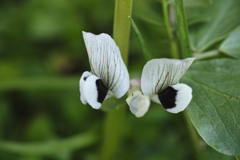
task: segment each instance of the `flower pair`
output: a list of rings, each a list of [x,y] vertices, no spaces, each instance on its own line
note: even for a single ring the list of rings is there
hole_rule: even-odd
[[[99,109],[103,101],[113,96],[120,98],[129,90],[129,94],[127,100],[126,100],[132,113],[139,117],[143,116],[147,111],[150,105],[150,99],[155,102],[163,105],[166,110],[172,113],[177,113],[184,110],[188,105],[192,98],[192,89],[185,84],[180,84],[178,83],[180,79],[190,66],[194,59],[195,58],[189,58],[182,60],[177,60],[162,58],[164,59],[155,59],[151,60],[144,66],[140,83],[137,81],[131,81],[131,85],[133,88],[129,89],[130,83],[129,74],[125,65],[121,57],[120,51],[118,47],[110,36],[106,34],[95,35],[91,33],[83,32],[84,41],[87,49],[91,71],[92,72],[84,72],[79,82],[80,88],[80,98],[83,104],[87,103],[95,109]]]

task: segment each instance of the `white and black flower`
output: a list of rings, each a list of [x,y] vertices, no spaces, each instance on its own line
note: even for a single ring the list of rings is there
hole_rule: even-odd
[[[99,109],[104,100],[112,96],[116,96],[116,98],[120,98],[126,93],[129,88],[130,83],[129,76],[127,69],[122,59],[119,48],[111,37],[107,34],[93,35],[95,34],[83,32],[83,36],[86,48],[88,53],[89,61],[91,69],[91,72],[86,71],[83,73],[79,83],[80,91],[80,98],[83,104],[87,103],[95,109]]]
[[[177,113],[183,111],[187,107],[190,102],[192,98],[192,89],[187,85],[179,82],[180,78],[184,75],[194,60],[196,58],[189,58],[181,60],[163,58],[161,59],[154,59],[147,62],[143,69],[141,80],[141,90],[142,96],[138,94],[141,92],[137,92],[137,94],[129,94],[127,101],[128,104],[132,113],[139,117],[143,116],[147,111],[149,107],[150,103],[147,103],[148,100],[144,97],[142,95],[147,96],[148,98],[157,103],[162,105],[167,111],[173,113]],[[144,104],[139,102],[141,101],[136,102],[136,98],[143,101],[143,97],[145,100]],[[137,115],[141,110],[141,116]],[[144,109],[145,113],[142,112]]]

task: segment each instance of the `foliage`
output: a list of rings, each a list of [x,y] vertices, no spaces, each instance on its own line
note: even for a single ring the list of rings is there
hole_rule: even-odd
[[[88,31],[97,34],[104,32],[113,35],[114,1],[75,0],[71,1],[63,0],[30,0],[22,1],[18,0],[4,1],[0,2],[0,122],[0,160],[23,160],[57,159],[61,160],[74,159],[82,159],[91,160],[98,159],[99,153],[102,143],[103,122],[105,111],[109,110],[122,103],[124,98],[116,102],[111,100],[104,102],[104,111],[94,110],[89,106],[84,106],[79,100],[78,82],[82,72],[89,69],[86,50],[83,41],[81,31]],[[239,136],[240,132],[239,97],[239,58],[240,53],[239,24],[240,4],[238,0],[199,0],[195,1],[185,0],[184,4],[189,32],[189,40],[192,53],[196,53],[200,56],[199,61],[193,64],[181,81],[187,84],[193,88],[193,99],[187,110],[190,118],[201,138],[197,137],[198,147],[202,155],[201,159],[231,160],[236,159],[232,155],[239,157],[240,153],[240,141]],[[125,117],[122,146],[117,149],[116,159],[141,159],[145,160],[162,159],[197,159],[195,151],[182,114],[174,115],[168,113],[158,105],[152,104],[148,113],[143,118],[138,119],[128,112]],[[131,78],[139,78],[146,60],[142,54],[142,46],[148,46],[153,58],[171,57],[173,51],[178,54],[182,50],[179,40],[181,35],[177,30],[179,24],[176,21],[174,0],[167,1],[170,27],[173,38],[169,38],[165,23],[162,3],[158,1],[141,0],[133,2],[132,23],[134,19],[137,35],[132,32],[130,38],[128,67]],[[212,50],[216,57],[210,56],[211,60],[204,60]],[[149,53],[144,49],[145,54]]]
[[[240,62],[239,60],[225,59],[216,59],[214,60],[204,61],[195,63],[190,69],[184,76],[182,80],[185,83],[189,84],[194,90],[193,95],[193,99],[190,105],[187,110],[192,121],[194,125],[205,142],[220,152],[229,155],[240,155],[240,137],[238,136],[240,131],[240,114],[238,111],[240,110],[239,101],[239,96],[238,92],[240,88],[238,81],[240,77],[239,66]]]
[[[218,151],[227,155],[238,156],[240,155],[239,122],[240,115],[238,113],[239,107],[239,90],[238,81],[240,77],[238,73],[240,61],[231,59],[214,59],[216,60],[199,62],[195,63],[181,80],[193,88],[193,99],[187,110],[189,114],[190,118],[200,135],[206,143]],[[190,5],[190,6],[185,5],[186,9],[189,13],[194,9],[197,14],[193,14],[194,18],[201,19],[202,13],[214,19],[209,22],[202,22],[197,25],[190,26],[190,44],[188,40],[188,29],[186,24],[185,13],[183,6],[182,0],[176,0],[175,3],[177,18],[177,32],[181,50],[182,57],[185,58],[189,57],[189,46],[192,45],[192,52],[203,52],[210,48],[214,50],[203,53],[195,54],[199,59],[211,58],[219,55],[217,49],[233,57],[238,58],[240,51],[238,46],[239,42],[239,28],[234,31],[234,30],[240,23],[239,19],[233,16],[240,11],[240,3],[234,0],[230,1],[215,1],[211,4],[200,7],[198,5],[194,6]],[[222,39],[227,38],[220,46],[216,43]],[[233,32],[227,37],[227,36],[232,30]],[[194,141],[198,141],[195,137]]]

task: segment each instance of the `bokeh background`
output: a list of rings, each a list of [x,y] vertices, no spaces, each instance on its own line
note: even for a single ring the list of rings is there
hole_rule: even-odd
[[[83,105],[79,99],[79,88],[78,83],[82,72],[90,70],[88,59],[82,36],[82,30],[96,34],[105,33],[112,35],[114,8],[114,0],[28,0],[0,0],[0,7],[0,160],[97,160],[102,143],[101,139],[105,112],[101,110],[94,110],[88,105]],[[196,156],[194,149],[183,113],[175,115],[169,113],[159,106],[152,103],[149,111],[143,118],[137,118],[127,110],[125,122],[124,139],[121,146],[118,150],[118,160],[180,160],[187,159],[194,160]],[[170,57],[170,47],[163,21],[162,8],[160,1],[154,0],[134,0],[132,16],[155,58]],[[129,60],[129,72],[131,78],[140,78],[142,69],[146,62],[143,56],[141,47],[136,35],[132,30],[130,39]],[[202,156],[207,160],[233,160],[234,158],[221,154],[209,147],[202,140]],[[210,0],[186,1],[186,7],[200,7],[210,4]],[[194,14],[187,13],[188,21],[194,23]],[[79,141],[73,139],[79,136]]]

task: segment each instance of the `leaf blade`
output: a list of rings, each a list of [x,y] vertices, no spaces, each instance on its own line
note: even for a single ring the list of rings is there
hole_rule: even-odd
[[[240,155],[240,137],[238,136],[240,133],[240,113],[238,112],[240,109],[240,95],[239,97],[240,83],[237,81],[240,77],[240,73],[236,66],[240,61],[239,60],[225,59],[221,59],[219,60],[215,60],[199,62],[195,63],[183,77],[182,81],[186,83],[193,88],[193,99],[189,106],[187,110],[192,121],[197,130],[200,135],[206,142],[209,145],[218,151],[225,154],[230,155]]]
[[[219,48],[220,51],[226,54],[235,58],[240,58],[240,44],[239,46],[240,42],[240,27],[238,27],[235,31],[230,34],[226,40],[224,40],[224,41]]]
[[[204,51],[213,44],[225,38],[227,34],[240,24],[240,19],[236,16],[240,14],[240,1],[236,0],[231,0],[227,1],[221,0],[214,0],[212,4],[206,7],[198,9],[199,8],[194,8],[195,12],[198,12],[200,17],[201,16],[205,15],[206,16],[211,17],[212,21],[207,23],[202,24],[200,27],[196,28],[190,28],[190,40],[192,48],[194,48],[195,52],[200,52]],[[190,16],[191,12],[187,12]],[[191,10],[188,11],[192,11],[193,7]]]
[[[82,133],[78,135],[67,138],[66,139],[49,141],[48,142],[30,143],[7,142],[1,141],[0,144],[0,150],[6,151],[8,152],[20,154],[37,155],[55,155],[60,153],[64,151],[72,151],[77,149],[81,149],[85,147],[87,147],[95,143],[98,139],[97,135],[94,132],[90,131],[91,132]]]

